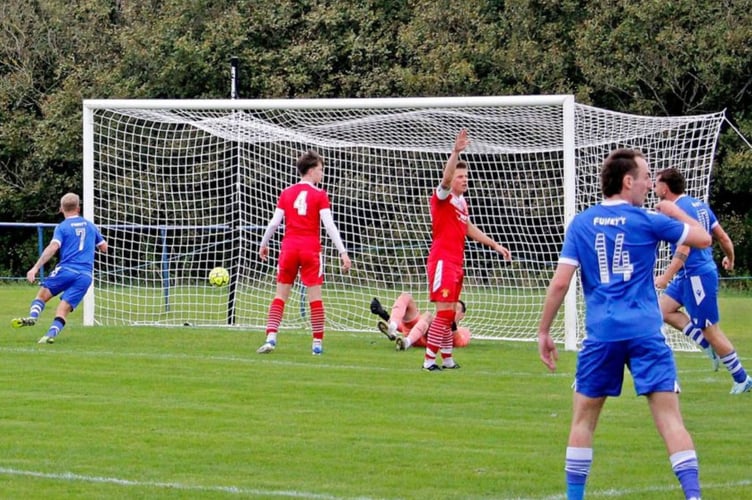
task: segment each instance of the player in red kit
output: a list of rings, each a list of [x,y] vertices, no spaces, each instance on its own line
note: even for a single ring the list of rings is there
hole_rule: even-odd
[[[370,304],[370,311],[385,320],[378,322],[378,329],[391,340],[395,342],[396,351],[403,351],[412,347],[426,347],[426,335],[434,315],[430,312],[420,312],[415,301],[410,293],[404,292],[394,301],[389,314],[383,307],[377,298],[373,298]],[[462,300],[458,300],[454,323],[451,326],[454,347],[465,347],[470,343],[471,333],[469,329],[458,325],[465,316],[466,312],[466,305]]]
[[[511,260],[511,252],[488,236],[470,221],[468,207],[463,195],[468,189],[468,165],[459,159],[460,154],[470,143],[467,130],[463,128],[458,134],[451,154],[444,168],[441,182],[431,197],[430,208],[432,223],[432,242],[427,263],[427,269],[429,288],[429,299],[436,304],[436,313],[428,330],[423,368],[430,371],[459,368],[453,357],[453,337],[451,326],[455,319],[456,310],[462,288],[465,240],[466,236],[495,250],[507,260]],[[440,352],[441,366],[436,362]]]
[[[312,353],[318,355],[322,354],[325,317],[321,288],[323,283],[323,257],[321,253],[320,226],[322,222],[339,253],[343,271],[349,271],[351,262],[332,217],[329,199],[325,190],[316,186],[323,179],[323,159],[316,151],[308,151],[297,160],[297,168],[301,176],[301,181],[283,190],[279,197],[275,212],[267,227],[260,244],[259,253],[261,259],[265,261],[269,253],[268,243],[276,230],[284,220],[285,228],[280,251],[276,294],[269,308],[265,343],[257,349],[257,353],[271,353],[276,347],[278,330],[283,316],[284,308],[297,274],[307,289],[313,338]]]

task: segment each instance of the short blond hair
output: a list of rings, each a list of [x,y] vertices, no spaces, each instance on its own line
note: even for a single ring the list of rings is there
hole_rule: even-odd
[[[67,193],[61,198],[60,203],[60,208],[62,212],[67,213],[77,211],[80,207],[80,199],[78,195],[74,193]]]

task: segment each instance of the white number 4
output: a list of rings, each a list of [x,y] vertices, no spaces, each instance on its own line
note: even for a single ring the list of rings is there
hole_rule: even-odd
[[[307,200],[306,202],[307,195],[307,191],[301,191],[296,198],[293,205],[297,212],[301,216],[305,216],[307,212]]]

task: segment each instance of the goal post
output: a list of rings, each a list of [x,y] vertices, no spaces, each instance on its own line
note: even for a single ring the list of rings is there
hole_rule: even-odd
[[[111,247],[111,253],[98,258],[93,289],[84,302],[85,324],[230,325],[263,331],[269,302],[274,294],[276,260],[281,231],[271,240],[272,256],[266,263],[257,259],[258,245],[281,189],[299,180],[294,161],[306,149],[316,149],[326,158],[323,186],[330,195],[334,217],[353,261],[351,272],[340,274],[337,252],[323,232],[326,276],[324,290],[328,330],[373,331],[377,319],[367,307],[374,296],[388,305],[402,292],[412,293],[421,309],[428,309],[425,263],[431,237],[428,199],[438,183],[458,129],[468,128],[472,142],[463,154],[470,167],[469,207],[473,223],[514,252],[510,263],[469,239],[466,249],[466,277],[462,295],[468,306],[466,324],[476,337],[534,341],[545,290],[556,264],[566,224],[577,211],[600,200],[599,169],[604,157],[616,146],[643,148],[653,168],[687,165],[689,193],[706,199],[713,154],[723,114],[656,118],[620,114],[575,103],[571,95],[538,96],[386,98],[366,99],[84,100],[84,212],[100,226]],[[554,326],[553,339],[575,349],[583,331],[581,290],[574,286]],[[283,320],[283,329],[308,327],[303,288],[296,285]],[[232,275],[232,287],[214,288],[206,281],[210,268],[224,266]]]

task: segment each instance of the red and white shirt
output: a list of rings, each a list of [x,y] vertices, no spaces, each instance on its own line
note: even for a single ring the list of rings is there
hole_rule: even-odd
[[[465,241],[468,229],[469,214],[467,204],[463,196],[454,196],[451,192],[446,199],[441,200],[435,191],[430,199],[430,210],[432,222],[432,243],[429,254],[429,261],[441,260],[461,266],[464,260]]]

